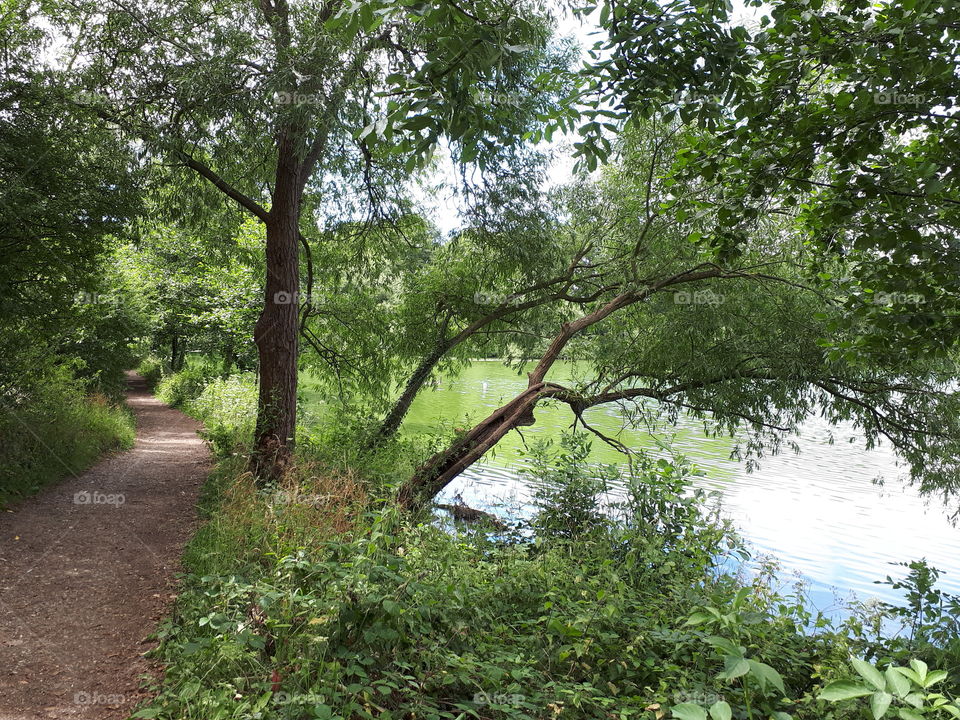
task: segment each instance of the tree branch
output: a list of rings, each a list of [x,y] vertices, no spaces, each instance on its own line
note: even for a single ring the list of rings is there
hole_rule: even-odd
[[[197,160],[182,150],[177,149],[172,152],[188,167],[194,170],[227,196],[252,213],[261,221],[266,222],[270,213],[254,200],[232,186],[205,164]]]

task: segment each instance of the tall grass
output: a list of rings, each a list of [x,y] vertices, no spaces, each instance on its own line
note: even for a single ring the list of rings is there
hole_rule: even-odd
[[[51,368],[42,382],[5,399],[0,415],[0,491],[0,506],[35,493],[43,487],[64,477],[79,474],[106,452],[131,447],[135,439],[135,422],[129,410],[100,394],[87,395],[82,384],[66,368]]]

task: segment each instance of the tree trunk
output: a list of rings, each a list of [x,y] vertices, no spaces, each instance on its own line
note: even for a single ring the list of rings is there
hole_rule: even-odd
[[[184,351],[180,342],[180,337],[178,333],[174,332],[171,339],[171,354],[170,367],[173,372],[178,372],[183,368],[184,360]]]
[[[231,338],[224,346],[223,355],[222,376],[228,376],[234,367],[235,359],[234,341]]]
[[[545,387],[543,383],[537,383],[501,407],[470,431],[456,440],[449,448],[436,454],[420,467],[410,479],[399,489],[398,502],[404,509],[415,510],[423,507],[461,472],[478,460],[511,430],[517,427],[533,425],[535,421],[533,412],[537,402],[543,396]]]
[[[437,364],[442,358],[449,348],[450,344],[442,343],[431,354],[423,358],[421,362],[409,379],[402,394],[396,401],[378,429],[373,443],[378,444],[389,438],[398,430],[412,403]]]
[[[280,477],[289,464],[295,439],[297,401],[299,258],[299,230],[300,194],[296,161],[288,156],[287,162],[281,154],[272,206],[266,224],[266,287],[264,308],[255,326],[254,337],[259,356],[259,392],[257,422],[250,468],[260,482],[274,481]]]

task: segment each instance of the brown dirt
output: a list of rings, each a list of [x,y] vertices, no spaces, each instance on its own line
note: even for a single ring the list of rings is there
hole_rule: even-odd
[[[88,471],[49,488],[8,512],[0,512],[0,720],[67,718],[125,719],[142,698],[141,678],[157,670],[142,655],[154,645],[147,641],[175,593],[174,577],[182,550],[196,525],[195,503],[210,464],[209,452],[197,434],[199,423],[150,396],[143,379],[130,373],[128,402],[136,416],[138,433],[134,448],[99,462]]]

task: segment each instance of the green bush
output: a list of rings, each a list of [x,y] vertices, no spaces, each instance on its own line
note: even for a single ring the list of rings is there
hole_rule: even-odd
[[[155,389],[164,373],[164,365],[162,361],[155,357],[149,357],[142,359],[136,371],[145,379],[151,391]]]
[[[173,407],[183,407],[188,403],[199,396],[207,386],[216,378],[217,374],[210,366],[203,364],[198,364],[193,366],[189,366],[175,373],[163,376],[156,386],[156,395],[163,402]]]
[[[205,427],[203,434],[219,457],[224,457],[232,453],[244,453],[249,450],[256,419],[257,389],[255,378],[251,375],[236,375],[225,378],[213,378],[197,396],[186,402],[185,408],[188,412],[204,422]]]
[[[130,447],[135,440],[135,424],[131,413],[102,394],[87,395],[83,382],[74,377],[68,366],[54,366],[47,371],[42,381],[2,399],[4,412],[0,416],[0,499],[0,505],[34,493],[44,486],[69,475],[81,473],[105,452]]]

